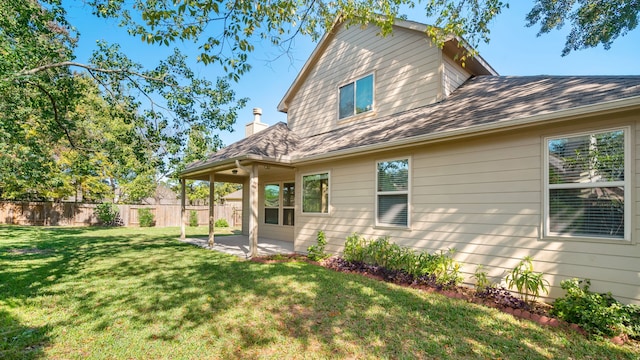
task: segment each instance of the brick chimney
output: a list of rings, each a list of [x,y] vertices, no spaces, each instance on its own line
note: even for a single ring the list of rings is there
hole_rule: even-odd
[[[257,133],[267,128],[269,125],[261,122],[262,108],[254,108],[253,110],[254,120],[250,123],[246,124],[245,129],[245,138]]]

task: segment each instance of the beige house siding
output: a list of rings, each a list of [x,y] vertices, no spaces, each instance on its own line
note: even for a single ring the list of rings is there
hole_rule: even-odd
[[[292,242],[294,241],[294,226],[287,226],[267,224],[264,223],[264,213],[263,211],[261,215],[260,213],[259,234],[260,238],[274,239],[277,240]]]
[[[456,89],[463,84],[463,83],[472,76],[468,72],[459,65],[452,60],[445,56],[443,56],[443,89],[445,97],[452,93]]]
[[[462,263],[466,283],[470,283],[477,264],[484,264],[492,277],[498,282],[526,255],[532,256],[536,270],[543,272],[552,285],[550,297],[554,298],[564,294],[559,285],[561,280],[574,277],[591,279],[594,291],[611,291],[620,301],[640,303],[640,249],[637,244],[637,215],[640,211],[637,190],[640,185],[636,171],[640,155],[640,135],[637,130],[638,115],[617,117],[581,119],[566,125],[556,125],[460,140],[344,160],[300,168],[299,174],[330,170],[331,213],[327,216],[297,215],[295,251],[305,252],[307,247],[314,244],[317,230],[325,230],[329,244],[326,249],[337,252],[342,251],[346,237],[355,231],[369,238],[389,235],[397,244],[431,252],[456,248],[455,258]],[[543,165],[544,137],[628,125],[632,126],[631,136],[634,152],[631,156],[635,182],[632,191],[633,207],[632,242],[610,241],[542,239]],[[411,157],[411,177],[410,230],[401,229],[375,228],[375,161],[399,157]],[[296,203],[301,204],[301,197],[298,191]]]
[[[369,74],[374,73],[374,111],[348,118],[340,122],[371,117],[379,117],[435,102],[442,96],[441,79],[441,52],[437,47],[431,46],[427,37],[422,33],[401,28],[395,28],[393,36],[382,38],[376,35],[379,30],[373,26],[362,30],[356,26],[346,29],[342,25],[324,53],[319,58],[289,104],[288,119],[288,126],[300,136],[308,136],[332,130],[339,125],[338,116],[338,90],[340,86]]]

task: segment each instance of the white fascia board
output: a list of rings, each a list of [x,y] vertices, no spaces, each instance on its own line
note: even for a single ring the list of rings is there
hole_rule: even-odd
[[[307,74],[315,64],[328,43],[335,33],[335,29],[342,21],[340,16],[338,16],[332,25],[329,31],[326,32],[319,41],[315,48],[296,77],[281,100],[277,106],[277,110],[284,113],[288,113],[288,102],[297,90],[298,84],[303,81]]]
[[[244,161],[258,162],[277,165],[287,165],[291,164],[291,160],[289,156],[278,158],[274,158],[255,155],[242,155],[214,162],[204,164],[188,170],[182,171],[179,175],[180,178],[184,178],[188,176],[193,176],[227,168],[236,166],[236,161]]]

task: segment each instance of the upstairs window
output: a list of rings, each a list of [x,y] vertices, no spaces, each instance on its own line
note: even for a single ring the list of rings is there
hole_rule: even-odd
[[[409,206],[409,159],[398,159],[400,160],[382,161],[377,163],[377,181],[376,224],[382,226],[405,227],[409,227],[409,216],[408,212]]]
[[[354,115],[370,111],[373,109],[373,74],[369,75],[340,87],[339,92],[339,119],[343,119]]]
[[[618,239],[630,239],[630,219],[629,178],[628,174],[629,160],[628,129],[618,129],[607,131],[588,133],[546,139],[546,162],[545,236]]]

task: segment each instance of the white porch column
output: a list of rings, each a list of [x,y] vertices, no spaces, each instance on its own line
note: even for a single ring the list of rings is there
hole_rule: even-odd
[[[185,240],[186,236],[186,229],[185,225],[186,221],[185,216],[186,218],[186,181],[184,178],[180,179],[181,189],[181,233],[180,238]]]
[[[250,213],[249,220],[249,232],[250,252],[249,257],[255,257],[258,253],[257,249],[258,245],[258,186],[259,182],[258,173],[258,164],[252,164],[250,169],[249,190],[249,209]]]
[[[210,189],[209,198],[209,234],[208,243],[209,247],[213,247],[215,243],[214,239],[215,217],[215,182],[214,173],[209,174],[209,191]]]

